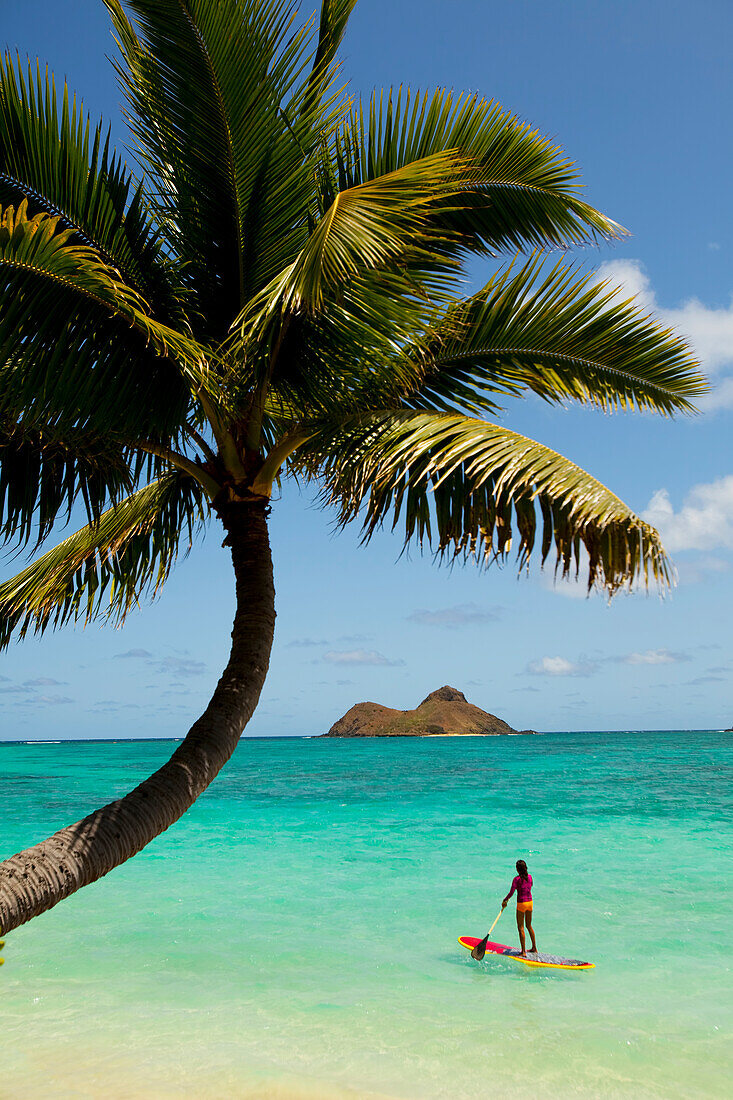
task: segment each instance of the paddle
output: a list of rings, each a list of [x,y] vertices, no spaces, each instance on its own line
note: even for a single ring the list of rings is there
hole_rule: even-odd
[[[471,956],[475,959],[479,961],[483,959],[486,952],[486,945],[491,934],[503,911],[503,906],[487,933],[487,935],[471,950]]]

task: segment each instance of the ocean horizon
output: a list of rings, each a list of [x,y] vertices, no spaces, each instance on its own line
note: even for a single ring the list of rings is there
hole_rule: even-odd
[[[123,867],[7,936],[0,978],[0,1025],[4,1041],[2,1100],[40,1100],[45,1097],[240,1098],[244,1100],[482,1100],[486,1098],[707,1098],[724,1093],[733,1011],[726,926],[731,897],[712,895],[733,837],[729,800],[733,753],[730,736],[716,731],[585,731],[517,737],[399,738],[245,737],[219,777],[184,818]],[[0,743],[0,859],[125,792],[163,762],[170,739],[121,739]],[[485,935],[509,886],[518,856],[526,859],[534,879],[535,925],[540,950],[591,960],[597,969],[582,973],[534,971],[496,956],[476,964],[457,942],[458,935]],[[510,905],[492,937],[514,946],[518,938]]]
[[[628,734],[729,733],[729,729],[717,728],[692,727],[680,729],[650,728],[609,730],[601,728],[574,730],[536,730],[529,734],[518,731],[508,734],[496,734],[476,735],[476,739],[482,740],[488,737],[530,737],[560,734],[571,736],[585,734],[611,736],[618,734]],[[0,735],[0,744],[14,745],[35,744],[122,743],[150,742],[171,743],[179,743],[185,739],[185,734],[179,737],[158,737],[154,735],[131,737],[112,735],[100,737],[66,738],[5,738]],[[326,736],[315,733],[250,735],[243,733],[239,741],[307,740]],[[440,738],[469,738],[473,735],[432,734],[420,735],[421,739]],[[383,739],[413,739],[413,735],[392,735]],[[378,740],[381,738],[351,737],[342,737],[341,740]]]

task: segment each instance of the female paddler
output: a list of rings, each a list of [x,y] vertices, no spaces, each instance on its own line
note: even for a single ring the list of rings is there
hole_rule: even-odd
[[[521,948],[521,957],[526,957],[525,921],[532,940],[531,953],[537,953],[535,934],[532,925],[532,877],[529,873],[525,861],[520,859],[516,863],[517,874],[512,882],[510,891],[502,902],[502,911],[506,906],[509,900],[516,890],[517,898],[516,916]]]

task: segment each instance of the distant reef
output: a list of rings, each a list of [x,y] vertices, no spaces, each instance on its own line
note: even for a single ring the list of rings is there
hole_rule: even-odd
[[[485,736],[515,734],[534,734],[533,730],[517,731],[501,719],[467,702],[463,693],[451,686],[444,686],[428,695],[416,709],[401,711],[371,702],[358,703],[331,727],[325,737],[468,736]]]

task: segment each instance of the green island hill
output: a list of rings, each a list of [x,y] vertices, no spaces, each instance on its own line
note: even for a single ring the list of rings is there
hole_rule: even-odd
[[[390,737],[405,736],[418,737],[441,736],[487,736],[536,733],[532,730],[516,730],[503,720],[469,703],[461,691],[446,685],[431,693],[415,709],[402,711],[372,702],[357,703],[322,736],[329,737]]]

